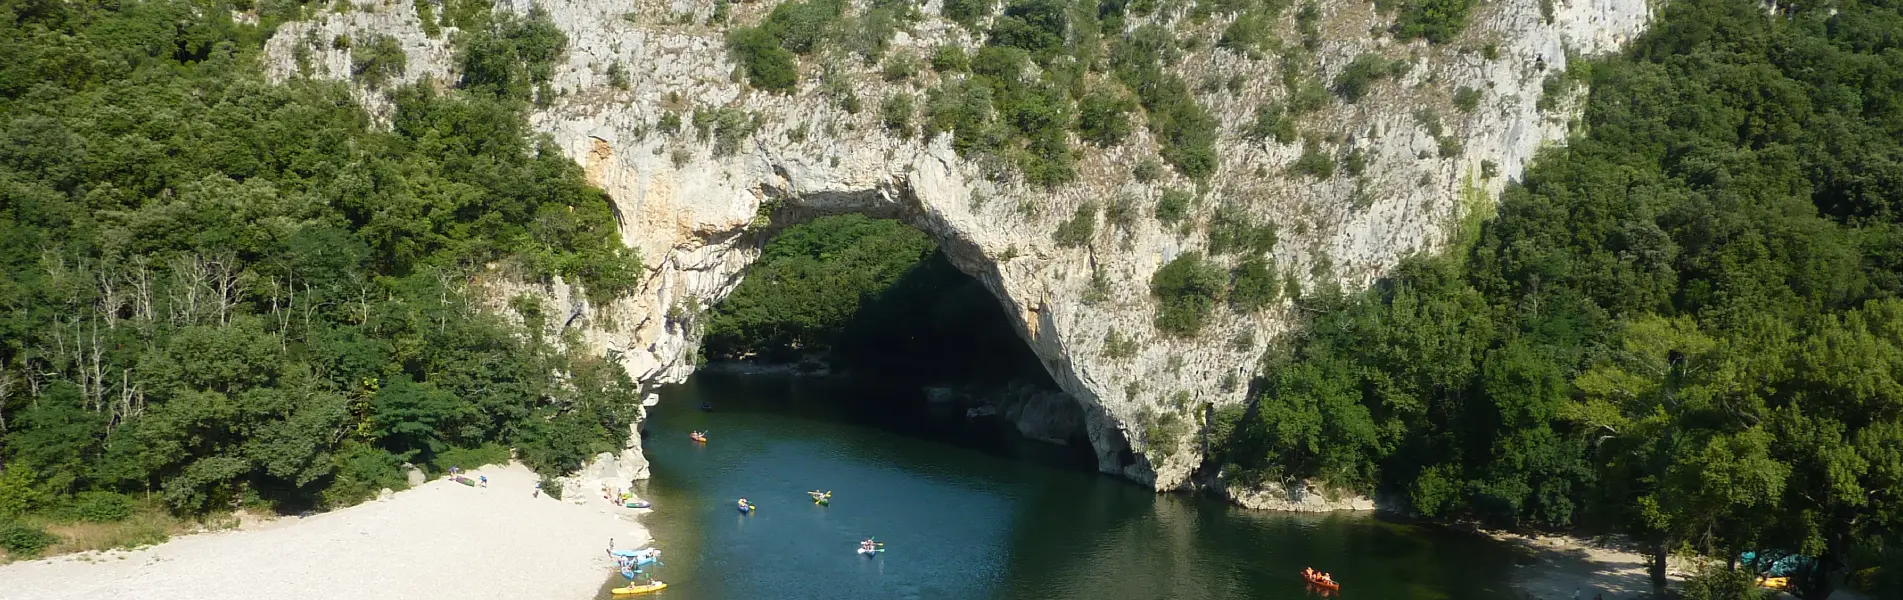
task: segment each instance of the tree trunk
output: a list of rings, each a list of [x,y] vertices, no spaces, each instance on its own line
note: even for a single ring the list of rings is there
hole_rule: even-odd
[[[1842,553],[1847,545],[1847,535],[1833,534],[1828,537],[1825,552],[1807,565],[1801,572],[1800,589],[1800,596],[1809,599],[1826,599],[1834,592],[1834,586],[1831,581],[1831,576],[1840,566]]]
[[[1648,550],[1647,568],[1654,594],[1662,596],[1665,591],[1667,583],[1667,577],[1668,539],[1662,537],[1653,542]]]

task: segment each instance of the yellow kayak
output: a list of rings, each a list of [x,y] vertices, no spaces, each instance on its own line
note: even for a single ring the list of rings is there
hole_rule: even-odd
[[[665,583],[658,581],[654,581],[644,585],[619,588],[614,588],[609,591],[616,595],[628,595],[648,593],[658,591],[667,587]]]

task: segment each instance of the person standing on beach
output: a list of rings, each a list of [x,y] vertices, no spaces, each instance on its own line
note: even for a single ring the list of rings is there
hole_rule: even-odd
[[[480,483],[480,487],[487,488],[487,479],[486,475],[480,475],[479,478]]]

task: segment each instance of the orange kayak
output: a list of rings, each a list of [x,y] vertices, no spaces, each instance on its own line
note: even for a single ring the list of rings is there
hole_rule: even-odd
[[[704,435],[690,434],[690,439],[697,442],[706,443],[707,439]]]
[[[1305,574],[1302,577],[1311,585],[1327,589],[1338,590],[1340,585],[1337,582],[1325,580],[1315,577],[1311,577]]]

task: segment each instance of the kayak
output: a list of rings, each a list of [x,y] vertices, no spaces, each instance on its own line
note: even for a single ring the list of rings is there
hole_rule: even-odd
[[[862,547],[858,549],[858,553],[869,557],[877,553],[881,553],[886,550],[882,548],[876,549],[867,549]]]
[[[649,508],[652,504],[647,501],[643,500],[641,501],[635,501],[624,504],[624,507],[629,508],[642,509]]]
[[[624,568],[631,566],[636,568],[658,563],[658,558],[661,553],[660,550],[651,548],[637,551],[617,550],[610,552]]]
[[[1326,589],[1335,590],[1339,590],[1339,586],[1338,582],[1326,581],[1316,578],[1309,577],[1304,574],[1303,577],[1310,585]]]
[[[740,513],[746,514],[752,512],[756,507],[750,504],[749,505],[739,506],[737,507]]]
[[[648,593],[658,591],[667,587],[666,584],[660,581],[654,581],[650,583],[638,586],[632,586],[620,588],[614,588],[609,591],[616,595],[627,595]]]

